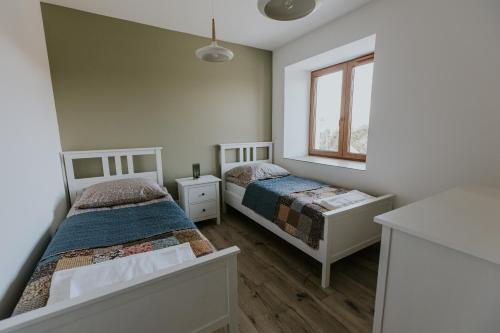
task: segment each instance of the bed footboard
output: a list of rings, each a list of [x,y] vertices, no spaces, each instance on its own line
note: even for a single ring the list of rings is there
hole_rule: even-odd
[[[0,322],[0,332],[21,332],[26,333],[37,332],[70,332],[74,333],[103,332],[169,332],[173,333],[198,332],[210,332],[226,326],[231,333],[238,331],[237,259],[238,247],[231,247],[155,273],[126,282],[115,285],[104,291],[97,291],[91,294],[51,305],[4,320]]]
[[[363,202],[339,209],[324,213],[325,221],[324,237],[325,241],[325,247],[324,256],[322,260],[322,288],[329,287],[331,270],[331,264],[362,249],[367,247],[380,241],[381,235],[381,227],[374,222],[374,217],[393,209],[394,195],[388,194]]]

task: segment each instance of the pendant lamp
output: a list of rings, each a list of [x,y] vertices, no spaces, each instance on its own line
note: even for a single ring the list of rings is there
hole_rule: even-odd
[[[221,46],[217,44],[216,35],[215,18],[213,0],[212,1],[212,39],[211,44],[201,48],[197,49],[195,53],[196,57],[203,61],[212,62],[222,62],[229,61],[233,58],[234,54],[231,50]]]
[[[319,5],[319,0],[258,0],[258,7],[261,13],[265,16],[274,20],[283,21],[287,21],[296,20],[304,17],[312,13]]]

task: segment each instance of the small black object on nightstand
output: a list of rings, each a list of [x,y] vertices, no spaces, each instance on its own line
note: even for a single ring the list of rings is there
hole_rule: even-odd
[[[198,179],[200,176],[200,164],[198,163],[196,163],[192,165],[193,177],[194,179]]]

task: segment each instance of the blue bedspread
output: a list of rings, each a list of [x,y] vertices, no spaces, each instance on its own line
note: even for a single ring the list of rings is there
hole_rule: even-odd
[[[320,182],[291,175],[284,177],[277,178],[255,181],[248,185],[245,192],[242,203],[244,205],[270,221],[273,221],[276,207],[280,196],[302,191],[313,190],[324,186],[327,184]]]
[[[82,249],[104,247],[125,243],[181,229],[196,228],[193,222],[187,217],[182,209],[174,201],[165,201],[148,205],[110,210],[83,213],[69,217],[61,224],[42,257],[41,261],[62,252]]]

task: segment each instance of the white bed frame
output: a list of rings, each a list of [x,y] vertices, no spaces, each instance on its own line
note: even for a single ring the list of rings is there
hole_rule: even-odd
[[[57,303],[0,321],[0,332],[55,332],[87,333],[92,332],[135,332],[169,332],[173,333],[198,332],[212,332],[217,329],[227,327],[228,332],[238,332],[237,255],[240,250],[236,247],[231,247],[164,270],[111,286],[105,290],[96,291],[90,294]],[[161,166],[161,148],[151,148],[70,152],[62,153],[66,170],[68,188],[72,203],[77,192],[90,185],[108,180],[135,177],[145,177],[153,179],[163,186],[163,178]],[[104,176],[82,179],[75,179],[73,169],[73,159],[102,158]],[[156,172],[134,173],[133,155],[156,155]],[[120,156],[126,156],[129,173],[123,174],[120,161]],[[111,175],[109,171],[109,158],[115,158],[116,174]]]
[[[162,147],[154,147],[150,148],[141,148],[127,149],[105,150],[81,151],[70,151],[62,153],[66,172],[66,180],[70,198],[71,204],[76,200],[77,193],[90,186],[100,182],[109,181],[118,179],[135,178],[147,178],[163,186],[163,178],[162,161],[161,157]],[[77,179],[74,174],[73,161],[80,159],[95,159],[93,158],[101,159],[103,175],[98,177],[84,178]],[[146,172],[135,172],[133,156],[146,156],[149,155],[155,155],[156,171]],[[110,158],[114,160],[116,173],[111,175],[109,163]],[[122,161],[121,156],[126,157],[127,174],[123,174]]]
[[[241,204],[243,197],[239,194],[226,189],[225,173],[234,167],[250,163],[264,162],[273,163],[273,142],[255,142],[253,143],[233,143],[220,145],[220,155],[221,177],[223,181],[223,210],[226,204],[234,208],[318,261],[322,264],[321,287],[326,288],[330,285],[331,264],[379,241],[381,237],[381,229],[379,225],[373,222],[374,217],[392,209],[393,205],[394,195],[389,194],[343,208],[323,213],[325,218],[324,231],[324,240],[320,240],[319,249],[310,248],[307,244],[285,232],[275,224]],[[237,150],[238,162],[226,162],[226,154],[227,150]],[[264,148],[268,150],[267,159],[257,159],[257,148]]]

